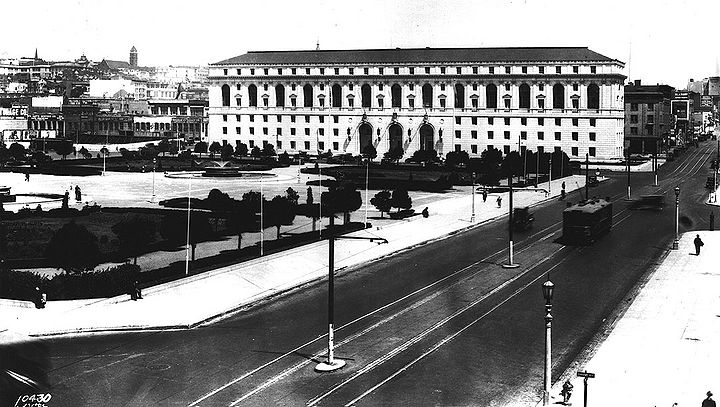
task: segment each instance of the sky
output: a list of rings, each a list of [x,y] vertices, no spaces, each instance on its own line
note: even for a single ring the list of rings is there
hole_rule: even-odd
[[[718,75],[719,48],[714,45],[720,36],[720,28],[716,24],[720,0],[596,0],[354,0],[263,0],[259,1],[183,0],[36,0],[3,4],[3,39],[0,43],[0,57],[32,56],[37,48],[39,57],[49,60],[72,60],[84,53],[90,60],[128,60],[129,50],[134,45],[138,50],[140,66],[178,65],[205,65],[256,50],[314,50],[318,41],[321,49],[345,49],[435,47],[470,47],[581,46],[626,63],[625,73],[629,80],[641,79],[644,84],[662,83],[685,89],[689,78],[699,79]]]

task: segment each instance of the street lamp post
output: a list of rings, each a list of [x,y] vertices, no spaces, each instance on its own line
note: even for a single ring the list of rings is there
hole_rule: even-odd
[[[474,185],[475,177],[475,172],[472,172],[471,175],[472,195],[472,209],[470,221],[472,223],[476,222],[475,221],[475,183]]]
[[[101,150],[101,152],[103,156],[103,171],[102,175],[105,176],[106,170],[106,156],[105,149],[106,151],[106,147],[105,144]]]
[[[551,375],[551,340],[552,320],[553,318],[551,314],[554,289],[554,284],[550,281],[548,273],[547,281],[542,284],[542,288],[543,296],[546,302],[545,307],[545,346],[544,381],[543,404],[545,406],[550,405]]]
[[[153,202],[155,198],[155,182],[156,162],[156,158],[153,158],[153,163],[152,182],[152,193],[151,202]]]
[[[679,247],[679,203],[680,187],[678,186],[674,189],[676,198],[675,203],[675,238],[672,245],[672,250],[677,250]]]
[[[192,174],[189,174],[188,181],[188,197],[187,218],[186,241],[186,251],[185,272],[185,276],[189,275],[190,248],[190,231],[191,209],[191,186]]]
[[[509,251],[508,263],[501,266],[504,268],[516,268],[520,266],[514,262],[514,253],[513,230],[514,227],[513,222],[513,197],[512,180],[513,176],[511,172],[508,178],[509,190],[509,220],[508,225],[509,239],[509,243],[508,247]]]

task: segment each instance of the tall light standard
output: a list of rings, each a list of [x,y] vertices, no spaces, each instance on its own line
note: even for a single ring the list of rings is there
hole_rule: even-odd
[[[675,238],[672,245],[672,250],[677,250],[679,247],[679,203],[680,187],[678,186],[674,189],[676,198],[675,203]]]
[[[186,251],[185,272],[185,276],[189,275],[190,248],[190,231],[191,209],[191,186],[192,174],[189,174],[188,181],[188,195],[187,218],[186,241]]]
[[[472,172],[471,175],[472,195],[472,209],[470,221],[472,223],[476,222],[475,221],[475,182],[474,184],[475,178],[475,172]]]
[[[545,345],[544,382],[543,403],[544,407],[550,404],[551,376],[551,341],[552,317],[551,313],[554,290],[554,284],[549,279],[549,273],[548,275],[547,281],[542,284],[542,290],[543,296],[546,302],[545,307]]]
[[[514,252],[513,231],[514,227],[513,216],[513,193],[512,184],[513,174],[511,169],[508,179],[509,191],[509,220],[508,225],[509,239],[509,243],[508,247],[509,251],[508,263],[501,266],[504,268],[516,268],[520,265],[514,262]]]
[[[156,162],[156,158],[153,158],[153,162],[152,181],[152,193],[151,202],[154,202],[155,196],[155,182]]]

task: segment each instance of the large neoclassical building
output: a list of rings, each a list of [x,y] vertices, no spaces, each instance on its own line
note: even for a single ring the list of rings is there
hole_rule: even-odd
[[[624,108],[622,62],[581,47],[547,48],[442,48],[350,50],[280,51],[251,52],[210,65],[209,141],[262,147],[269,142],[279,152],[323,152],[359,154],[367,144],[375,146],[379,156],[393,148],[402,147],[407,158],[420,149],[435,149],[442,156],[451,151],[463,150],[477,157],[485,148],[494,147],[506,153],[515,150],[551,151],[561,149],[573,158],[584,158],[586,153],[597,159],[615,159],[623,156]]]

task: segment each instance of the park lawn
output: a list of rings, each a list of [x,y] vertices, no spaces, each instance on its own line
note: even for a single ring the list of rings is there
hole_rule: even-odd
[[[54,233],[64,225],[72,220],[85,227],[97,237],[100,250],[104,255],[110,255],[117,252],[119,242],[111,227],[120,222],[136,216],[159,225],[161,214],[99,212],[71,218],[32,217],[28,218],[2,221],[7,233],[7,259],[36,259],[43,258],[46,244],[50,241]],[[162,241],[159,233],[155,233],[151,244]]]

